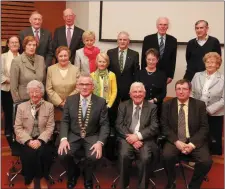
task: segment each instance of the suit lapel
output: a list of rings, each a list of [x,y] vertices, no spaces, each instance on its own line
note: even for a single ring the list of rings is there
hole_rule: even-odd
[[[132,122],[133,108],[133,101],[131,100],[129,100],[129,103],[127,109],[127,118],[128,122],[127,126],[130,128]]]
[[[131,56],[131,52],[129,48],[128,47],[127,52],[124,68],[123,71],[124,73],[124,70],[128,68],[129,67],[129,63],[131,58],[130,54]],[[119,66],[119,63],[118,64]]]
[[[59,35],[60,39],[61,37],[64,42],[65,46],[69,46],[67,44],[66,32],[66,28],[64,25],[61,29],[60,35],[61,35],[60,37]],[[72,43],[72,40],[71,41]]]
[[[26,31],[28,31],[27,35],[35,36],[34,35],[32,28],[33,27],[28,27],[30,28]]]
[[[144,100],[141,112],[140,123],[140,128],[142,128],[145,122],[145,118],[147,117],[148,111],[148,103],[150,103]]]
[[[23,53],[21,56],[22,61],[28,69],[33,70],[31,71],[35,71],[35,66],[34,68],[25,56]],[[36,54],[35,57],[36,59]]]
[[[200,88],[202,90],[204,86],[206,73],[205,71],[200,73],[201,74],[199,78]]]
[[[43,42],[45,41],[45,34],[42,28],[40,30],[40,38],[39,45]]]
[[[114,56],[112,56],[114,60],[116,68],[120,73],[119,57],[119,50],[117,47],[115,50],[114,48],[113,55]]]
[[[70,47],[71,49],[71,45],[74,44],[76,43],[74,42],[78,39],[76,39],[76,34],[75,25],[74,25],[72,38],[71,39]],[[67,42],[67,39],[66,40]]]
[[[177,131],[178,127],[178,107],[177,98],[174,98],[172,101],[172,105],[170,106],[172,106],[170,110],[174,110],[172,112],[172,120],[175,122],[173,124],[176,131]]]
[[[219,79],[221,76],[219,72],[217,72],[214,77],[208,89],[210,89],[214,86],[219,82]]]
[[[190,129],[192,125],[194,117],[195,117],[195,106],[194,102],[192,98],[189,98],[188,113],[188,121],[189,135],[190,133]]]

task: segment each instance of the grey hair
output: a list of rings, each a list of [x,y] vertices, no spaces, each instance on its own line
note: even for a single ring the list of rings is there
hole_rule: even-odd
[[[134,87],[138,87],[142,88],[144,92],[146,92],[144,84],[141,82],[135,82],[131,84],[130,89],[130,93],[131,93]]]
[[[157,26],[159,22],[162,18],[163,19],[167,20],[168,24],[169,27],[169,19],[166,17],[160,17],[156,20],[156,24]]]
[[[79,81],[81,77],[85,77],[90,78],[91,81],[94,86],[95,83],[93,79],[90,74],[86,73],[81,73],[78,79],[78,82],[77,82],[79,85]]]
[[[27,92],[29,95],[29,89],[34,88],[39,88],[40,89],[42,94],[44,95],[45,90],[44,87],[43,83],[37,80],[34,80],[30,81],[27,85]]]
[[[117,37],[118,39],[120,35],[123,34],[127,36],[130,41],[130,36],[128,32],[124,31],[123,31],[119,32],[119,33]]]

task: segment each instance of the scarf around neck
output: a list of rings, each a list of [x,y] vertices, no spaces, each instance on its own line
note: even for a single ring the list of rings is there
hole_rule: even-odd
[[[84,54],[87,58],[88,56],[89,62],[90,73],[94,72],[96,69],[96,65],[95,60],[96,62],[96,56],[100,53],[100,49],[97,47],[94,46],[90,48],[84,47]]]
[[[103,97],[106,101],[107,103],[109,99],[109,90],[111,86],[110,87],[109,77],[109,73],[107,69],[103,70],[101,70],[97,69],[94,74],[94,80],[96,83],[94,91],[94,94],[98,96]],[[101,86],[100,77],[102,78],[103,82],[103,86]],[[100,94],[104,93],[103,94],[103,95]]]
[[[24,53],[29,62],[33,65],[34,65],[34,61],[35,59],[33,54],[32,56],[25,54],[27,53]]]

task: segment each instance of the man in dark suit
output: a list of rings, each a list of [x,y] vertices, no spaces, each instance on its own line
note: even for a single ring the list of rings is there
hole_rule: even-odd
[[[138,164],[139,173],[138,184],[138,189],[148,189],[149,177],[153,167],[154,160],[157,160],[158,152],[157,146],[155,142],[157,136],[159,131],[158,125],[157,112],[157,105],[150,103],[146,100],[144,100],[146,92],[143,84],[139,82],[134,82],[130,88],[130,96],[132,100],[130,100],[123,102],[119,105],[118,115],[116,123],[116,129],[118,133],[119,139],[119,155],[120,179],[121,189],[125,189],[129,186],[130,168],[133,160],[138,156],[140,161]]]
[[[23,41],[26,36],[35,36],[39,44],[38,45],[36,52],[36,54],[43,56],[45,60],[46,67],[50,66],[52,63],[53,52],[52,51],[52,37],[50,32],[49,31],[42,28],[41,29],[42,23],[42,16],[39,12],[35,11],[33,12],[32,12],[29,20],[31,24],[31,27],[29,27],[19,32],[19,34],[20,42],[22,48],[22,46]],[[21,47],[21,53],[23,52],[23,50]]]
[[[114,118],[111,119],[115,121],[116,117],[117,111],[120,101],[124,101],[130,99],[129,92],[130,87],[133,82],[135,81],[137,72],[139,71],[139,53],[135,51],[128,48],[129,42],[130,42],[129,35],[128,33],[123,31],[118,34],[117,43],[118,43],[118,47],[113,49],[108,50],[107,54],[108,54],[110,61],[110,63],[108,69],[114,73],[115,73],[116,77],[118,90],[117,95],[117,97],[114,103],[114,104],[110,110],[114,112]],[[114,123],[111,124],[114,125]]]
[[[71,52],[70,59],[70,61],[73,65],[74,63],[74,62],[76,51],[84,46],[82,39],[83,30],[75,26],[74,23],[76,16],[72,10],[73,9],[67,8],[69,9],[64,10],[63,14],[63,18],[65,22],[65,26],[61,26],[61,27],[55,29],[53,41],[53,47],[54,53],[58,47],[61,46],[68,46]]]
[[[146,56],[145,54],[148,49],[153,48],[157,49],[160,53],[160,58],[157,67],[159,70],[164,71],[167,77],[167,84],[169,84],[172,80],[173,79],[176,65],[177,43],[177,39],[174,37],[166,33],[169,26],[169,22],[168,18],[163,17],[159,17],[161,18],[158,18],[156,24],[158,32],[155,34],[149,35],[144,38],[142,49],[141,68],[142,70],[146,68],[147,65],[146,60]]]
[[[196,72],[200,72],[205,70],[205,65],[203,61],[203,56],[209,52],[217,52],[220,56],[221,54],[221,48],[219,40],[217,38],[207,35],[209,27],[208,26],[208,22],[204,20],[198,20],[195,24],[195,26],[196,38],[190,40],[187,45],[186,52],[186,58],[187,66],[184,78],[189,80],[191,82]]]
[[[212,164],[212,160],[209,153],[208,142],[208,132],[209,130],[207,116],[205,103],[201,101],[194,99],[190,97],[191,91],[191,84],[187,79],[183,79],[176,82],[175,89],[177,98],[174,98],[168,101],[163,104],[161,119],[162,132],[167,138],[166,142],[163,148],[164,165],[168,177],[168,181],[166,189],[176,189],[175,180],[176,179],[175,172],[175,166],[177,159],[177,157],[181,155],[191,157],[196,163],[194,168],[194,172],[190,183],[189,184],[189,189],[200,189],[200,187],[206,174],[208,173],[210,169]]]
[[[92,176],[93,166],[97,159],[100,159],[102,155],[102,146],[104,145],[109,134],[109,125],[107,109],[105,100],[91,93],[93,92],[94,86],[92,78],[88,75],[83,75],[78,79],[78,83],[77,83],[80,93],[75,95],[69,96],[66,101],[63,112],[60,131],[60,139],[61,137],[58,153],[62,163],[65,167],[68,177],[67,188],[71,189],[75,186],[80,173],[77,163],[79,161],[76,154],[78,150],[83,149],[85,153],[84,181],[85,189],[93,189]]]

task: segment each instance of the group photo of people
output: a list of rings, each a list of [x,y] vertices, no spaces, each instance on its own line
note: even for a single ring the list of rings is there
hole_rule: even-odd
[[[182,188],[193,189],[201,189],[203,183],[213,166],[213,156],[223,156],[224,94],[224,74],[219,70],[223,62],[221,43],[216,36],[210,36],[209,31],[210,23],[206,20],[199,18],[193,24],[196,36],[188,41],[185,52],[186,68],[184,75],[178,79],[174,79],[175,72],[180,72],[177,68],[178,42],[177,37],[167,33],[170,26],[170,18],[162,15],[155,20],[155,32],[143,37],[141,53],[131,48],[131,39],[129,31],[120,30],[116,36],[117,44],[114,48],[103,50],[97,41],[96,31],[84,30],[76,25],[76,12],[70,8],[66,8],[62,13],[64,25],[56,28],[53,33],[42,27],[44,20],[42,13],[36,10],[31,13],[29,18],[30,26],[22,30],[16,35],[10,36],[1,55],[1,104],[4,115],[4,134],[8,141],[18,144],[24,186],[29,189],[37,188],[37,180],[41,189],[55,188],[49,184],[49,179],[55,159],[60,160],[57,166],[61,166],[65,172],[65,188],[70,189],[77,188],[78,181],[82,176],[83,188],[88,189],[95,188],[96,179],[95,172],[96,168],[102,160],[115,161],[117,179],[117,183],[111,186],[121,189],[149,189],[152,176],[159,177],[155,173],[158,163],[163,167],[166,176],[162,180],[163,189],[177,189],[181,187],[176,181],[177,164],[184,158],[186,162],[193,170],[190,178],[186,184],[182,183]],[[131,185],[133,165],[137,167],[136,186]],[[168,87],[172,85],[175,96],[168,96]],[[216,179],[212,177],[208,181]]]

